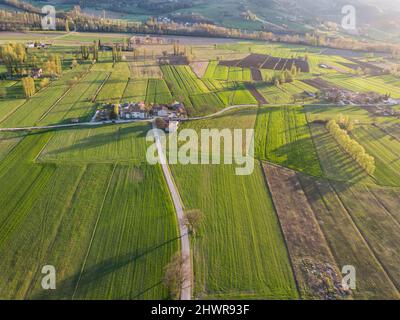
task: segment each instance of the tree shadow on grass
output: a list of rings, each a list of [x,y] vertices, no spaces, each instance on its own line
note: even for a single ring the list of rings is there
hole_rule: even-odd
[[[150,247],[139,252],[133,252],[129,254],[109,258],[93,266],[85,268],[82,274],[77,273],[57,283],[57,290],[42,290],[38,293],[34,294],[30,298],[34,300],[53,299],[71,299],[79,280],[76,299],[85,298],[79,293],[95,289],[97,285],[101,288],[103,279],[111,274],[118,272],[125,272],[121,269],[131,264],[140,263],[141,260],[146,259],[146,256],[157,251],[161,255],[165,253],[161,252],[163,248],[179,240],[181,237],[175,237],[157,245]],[[118,296],[108,297],[106,292],[101,292],[95,297],[99,299],[143,299],[146,293],[162,285],[162,279],[151,284],[146,283],[144,288],[139,288],[123,296]],[[112,287],[120,284],[112,283]],[[129,289],[134,290],[133,286]]]
[[[73,144],[63,147],[57,148],[56,150],[46,153],[47,156],[56,155],[83,150],[87,150],[96,148],[107,145],[112,144],[118,141],[122,141],[126,139],[136,138],[140,139],[146,137],[147,131],[151,128],[148,123],[140,123],[139,125],[137,124],[130,126],[125,126],[118,124],[110,124],[99,127],[79,127],[71,129],[72,128],[61,128],[54,131],[58,132],[74,130],[91,130],[92,133],[97,130],[101,130],[112,126],[116,128],[116,131],[94,134],[91,135],[91,136],[80,139],[77,143]]]

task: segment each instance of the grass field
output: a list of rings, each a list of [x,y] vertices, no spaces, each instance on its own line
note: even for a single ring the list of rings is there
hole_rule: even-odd
[[[75,69],[65,72],[61,78],[53,82],[48,86],[40,91],[18,108],[14,109],[14,112],[8,114],[0,124],[1,127],[30,126],[35,125],[58,100],[69,90],[68,81],[82,75],[87,67],[86,65],[81,65]]]
[[[6,157],[9,152],[19,143],[24,136],[24,133],[14,132],[0,132],[0,161],[5,157]]]
[[[92,100],[100,86],[103,82],[106,76],[106,74],[102,72],[91,72],[86,76],[65,95],[62,100],[55,105],[39,122],[40,125],[47,125],[63,123],[69,123],[73,119],[78,119],[82,122],[89,121],[95,110],[95,106]]]
[[[224,107],[224,103],[217,95],[210,91],[206,84],[194,74],[190,67],[186,66],[168,66],[166,65],[161,67],[166,81],[171,91],[173,98],[180,101],[183,100],[189,115],[203,115],[208,113],[212,113]]]
[[[79,299],[153,299],[167,298],[168,294],[162,283],[164,272],[164,266],[170,261],[171,257],[179,248],[179,241],[174,211],[160,168],[147,166],[135,167],[117,166],[113,175],[89,253],[74,298]]]
[[[54,137],[60,132],[39,132],[28,135],[11,149],[0,164],[0,183],[5,187],[0,189],[0,245],[2,278],[8,280],[0,288],[0,297],[7,299],[13,298],[44,299],[90,299],[94,298],[123,299],[165,299],[168,294],[162,282],[165,266],[179,247],[175,215],[169,195],[159,167],[135,164],[116,164],[124,159],[115,153],[115,148],[108,149],[115,155],[108,163],[100,164],[92,152],[87,163],[72,160],[49,163],[32,163],[45,146],[51,147]],[[50,264],[54,265],[57,271],[57,291],[43,291],[40,284],[42,278],[41,267]],[[123,146],[116,144],[116,148],[132,151],[132,144]],[[110,144],[115,143],[115,136],[106,135]],[[135,132],[130,131],[130,140],[136,140]],[[2,145],[1,151],[6,153],[8,146]]]
[[[60,130],[56,131],[52,138],[40,154],[38,159],[45,162],[86,163],[110,163],[116,161],[134,163],[141,163],[146,161],[146,143],[145,139],[147,131],[151,127],[146,123],[136,123],[131,124],[113,125],[106,126],[81,128],[73,130]]]
[[[110,76],[97,97],[96,102],[103,103],[119,103],[123,96],[127,85],[129,76],[130,76],[130,72],[128,63],[124,62],[117,62],[113,67],[111,72],[111,76]]]
[[[400,99],[400,88],[395,85],[397,84],[392,84],[384,80],[388,78],[374,77],[357,77],[338,74],[326,76],[323,78],[335,85],[357,92],[375,92],[383,95],[390,94],[392,98],[396,99]]]
[[[137,102],[142,101],[148,104],[154,103],[165,104],[169,104],[173,102],[173,98],[165,81],[161,79],[131,79],[128,83],[125,90],[122,100],[124,102]]]
[[[131,78],[134,79],[152,78],[161,79],[162,77],[162,72],[156,60],[150,59],[149,60],[143,61],[135,61],[129,62],[129,63]]]
[[[337,107],[333,106],[313,105],[305,105],[304,108],[304,113],[306,114],[309,121],[312,122],[316,120],[321,120],[328,121],[332,119],[339,121],[340,115],[347,116],[356,123],[372,123],[373,121],[368,112],[368,111],[360,107],[354,106],[343,106]]]
[[[340,266],[351,265],[355,267],[357,271],[357,288],[353,292],[355,298],[360,299],[399,299],[399,293],[384,268],[371,249],[371,244],[363,236],[348,211],[349,207],[345,207],[329,182],[315,179],[303,175],[299,175],[300,182],[316,217],[320,223],[320,226],[328,242],[336,261]],[[339,189],[346,189],[346,185],[342,184]],[[358,198],[354,198],[350,201],[356,202]],[[369,203],[374,200],[367,200]]]
[[[341,148],[334,138],[322,124],[311,123],[310,126],[313,140],[317,150],[324,176],[328,179],[351,182],[363,182],[376,183],[357,163],[352,157]]]
[[[317,153],[313,142],[308,124],[302,108],[303,107],[264,107],[259,109],[255,131],[255,153],[257,157],[303,172],[316,176],[321,176],[322,172]]]
[[[394,201],[391,207],[380,199],[379,192],[383,192],[383,190],[377,190],[373,194],[371,187],[361,184],[344,186],[340,184],[335,183],[334,188],[345,207],[349,212],[355,224],[374,253],[379,260],[394,284],[398,289],[400,284],[400,257],[397,250],[400,236],[400,225],[394,216],[398,214],[398,202]]]
[[[193,240],[195,282],[195,296],[201,298],[295,298],[297,294],[292,273],[274,209],[265,183],[260,165],[256,163],[254,171],[250,176],[236,176],[233,165],[209,165],[195,166],[173,165],[171,169],[180,192],[186,209],[199,209],[204,215],[204,220],[198,234]],[[212,120],[203,120],[184,125],[184,127],[199,130],[203,128],[253,128],[257,112],[254,108],[231,112]]]
[[[371,125],[367,125],[363,126],[359,126],[354,130],[352,131],[352,135],[363,145],[367,152],[375,158],[376,168],[374,175],[379,184],[391,186],[400,186],[400,142],[394,138],[387,135],[380,129]]]

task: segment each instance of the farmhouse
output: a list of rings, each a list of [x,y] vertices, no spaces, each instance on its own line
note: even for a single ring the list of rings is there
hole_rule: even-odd
[[[169,113],[167,106],[163,105],[155,104],[157,105],[152,106],[152,114],[155,116],[164,117],[168,117]]]
[[[40,68],[32,68],[31,72],[31,76],[34,78],[38,78],[42,77],[43,73],[43,70]]]
[[[160,45],[164,44],[164,39],[163,39],[159,37],[152,37],[148,35],[146,36],[134,36],[129,39],[129,43],[128,45],[130,49],[132,49],[140,45]]]
[[[187,113],[183,104],[179,102],[175,102],[170,105],[162,104],[154,104],[146,105],[143,101],[134,103],[132,102],[121,104],[123,105],[108,104],[104,105],[95,112],[94,120],[99,121],[105,121],[114,119],[118,118],[127,120],[136,119],[150,119],[154,117],[159,117],[168,120],[178,119],[182,119],[187,117]]]
[[[120,111],[120,116],[121,118],[130,119],[144,119],[149,118],[149,113],[144,102],[139,102],[137,103],[126,103],[121,106]]]
[[[339,103],[343,105],[348,105],[352,104],[363,105],[388,104],[392,101],[388,95],[382,95],[375,92],[353,92],[348,90],[336,88],[332,88],[323,90],[323,95],[326,100],[330,102],[334,102]]]

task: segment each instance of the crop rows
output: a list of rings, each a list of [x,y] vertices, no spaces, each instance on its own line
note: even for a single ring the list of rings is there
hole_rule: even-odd
[[[185,206],[187,210],[193,209],[201,211],[204,216],[202,224],[193,243],[194,256],[195,298],[296,298],[297,293],[276,215],[267,189],[259,163],[255,163],[254,172],[248,176],[237,176],[233,165],[207,165],[197,166],[173,165],[171,169]],[[183,124],[183,128],[192,128],[199,131],[204,128],[221,128],[250,129],[254,127],[256,110],[248,108],[229,112],[223,116],[210,120],[202,120]]]
[[[105,78],[105,74],[101,72],[91,72],[69,91],[67,95],[53,107],[49,113],[38,123],[41,125],[45,125],[70,122],[70,120],[75,118],[83,120],[87,120],[94,112],[94,105],[91,100],[99,87]]]
[[[114,66],[112,73],[100,92],[96,100],[97,102],[104,103],[119,103],[123,97],[129,78],[130,72],[129,68],[128,63],[124,62],[117,62]]]
[[[190,115],[201,115],[216,111],[224,106],[224,104],[219,97],[209,90],[208,86],[202,80],[198,79],[191,69],[187,66],[162,66],[162,69],[167,82],[172,90],[173,97],[177,100],[183,100]]]
[[[69,88],[67,84],[69,80],[82,74],[78,71],[66,71],[60,79],[53,82],[47,87],[36,94],[14,112],[4,119],[0,125],[2,127],[30,126],[36,124],[40,119]]]

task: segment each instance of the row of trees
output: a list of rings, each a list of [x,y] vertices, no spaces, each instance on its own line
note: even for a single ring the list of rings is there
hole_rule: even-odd
[[[39,57],[34,54],[29,54],[28,50],[26,49],[24,44],[18,43],[10,43],[0,46],[0,59],[4,64],[6,68],[7,72],[9,76],[16,76],[27,75],[32,69],[37,68],[43,68],[43,73],[52,77],[61,75],[62,71],[62,63],[60,55],[56,54],[48,56]]]
[[[339,125],[343,128],[348,132],[351,132],[354,128],[354,122],[349,116],[340,114],[339,117]]]
[[[122,47],[116,44],[114,44],[112,50],[112,58],[113,62],[117,62],[122,61],[123,57],[122,52]]]
[[[87,15],[81,12],[79,6],[77,6],[67,14],[63,13],[56,18],[56,26],[58,30],[69,30],[72,24],[76,31],[140,33],[150,34],[171,35],[187,35],[200,36],[223,37],[290,43],[296,44],[315,45],[335,48],[377,52],[386,52],[390,53],[399,52],[400,48],[399,45],[382,42],[374,42],[355,39],[348,37],[340,37],[332,38],[325,35],[316,33],[279,35],[264,31],[251,31],[228,28],[207,23],[196,23],[189,25],[172,22],[161,22],[151,19],[145,22],[138,22],[108,19],[104,19]],[[0,30],[8,30],[12,31],[29,29],[37,30],[41,29],[41,17],[38,13],[14,12],[0,10]]]
[[[92,45],[82,45],[80,49],[81,59],[84,60],[88,60],[90,59],[90,55],[92,55],[92,60],[97,61],[98,61],[99,55],[99,44],[96,42],[98,41],[94,41]]]
[[[375,159],[371,155],[367,154],[363,146],[362,146],[355,140],[350,138],[346,130],[342,129],[339,125],[335,120],[330,120],[327,124],[327,128],[342,148],[369,174],[373,174],[375,170]]]
[[[35,83],[33,78],[31,77],[25,77],[23,78],[22,79],[22,84],[24,92],[26,98],[29,98],[33,96],[36,92]]]
[[[44,63],[43,68],[43,73],[52,77],[59,76],[62,74],[62,62],[60,57],[57,53],[56,55],[50,55],[47,61]]]
[[[16,44],[14,43],[10,43],[4,45],[0,47],[0,58],[6,67],[7,71],[9,75],[21,74],[25,68],[27,60],[27,54],[26,49],[24,45],[20,43]]]
[[[282,84],[285,83],[290,83],[294,81],[297,76],[300,72],[300,71],[294,64],[291,69],[292,70],[286,70],[282,72],[274,74],[272,78],[268,80],[267,78],[266,81],[270,81],[273,84],[278,87]]]

